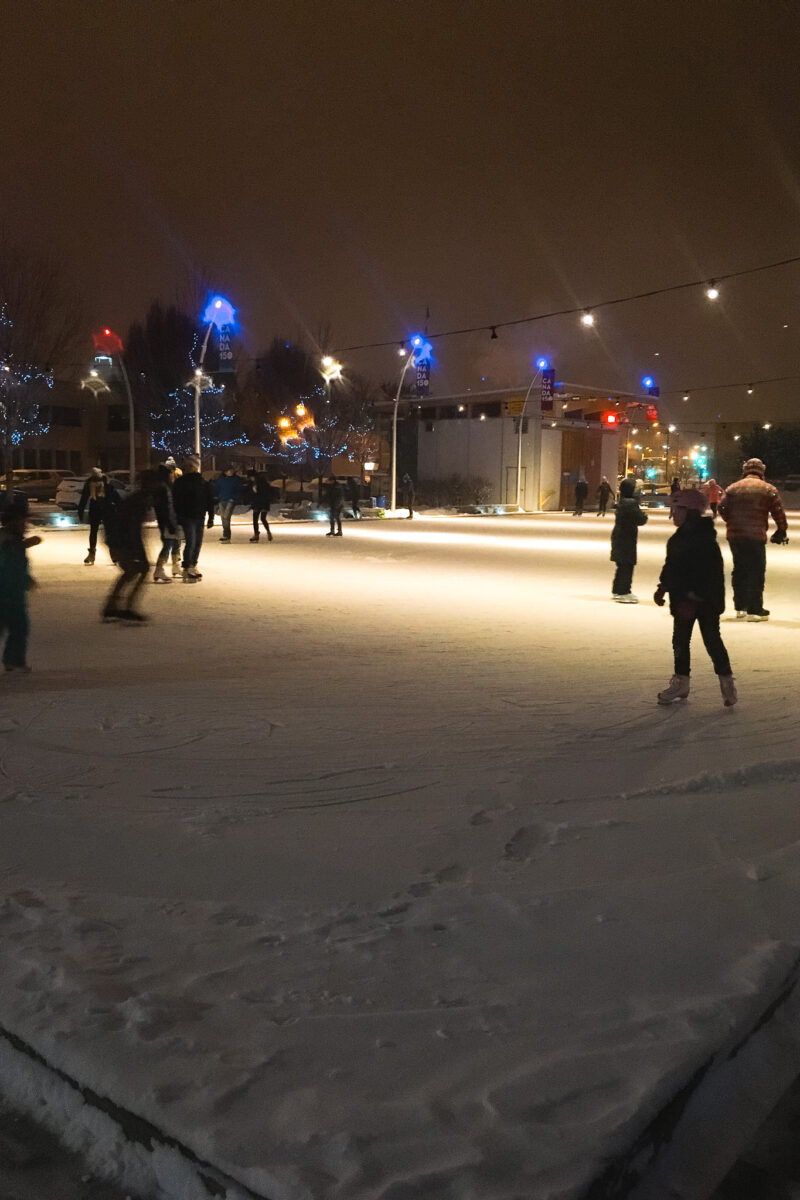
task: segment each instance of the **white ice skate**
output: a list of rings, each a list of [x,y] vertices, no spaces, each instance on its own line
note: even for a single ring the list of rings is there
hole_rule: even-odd
[[[736,688],[734,682],[734,678],[731,674],[726,676],[719,676],[720,689],[725,707],[731,707],[737,703],[738,697]]]
[[[690,690],[690,680],[689,676],[674,675],[671,679],[668,687],[658,694],[658,703],[664,705],[668,705],[674,702],[688,698]]]

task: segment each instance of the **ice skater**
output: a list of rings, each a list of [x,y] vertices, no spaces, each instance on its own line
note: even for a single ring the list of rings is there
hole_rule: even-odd
[[[246,493],[252,508],[253,526],[253,536],[249,539],[253,543],[258,543],[260,539],[259,520],[263,525],[269,542],[274,541],[268,518],[274,490],[266,474],[249,469],[247,476]]]
[[[344,501],[343,489],[336,476],[332,474],[329,478],[326,489],[326,506],[328,510],[330,523],[330,529],[326,536],[330,537],[337,536],[342,537],[342,512]]]
[[[212,529],[214,522],[214,491],[212,485],[205,480],[200,472],[200,458],[196,455],[189,455],[186,460],[186,471],[173,485],[173,501],[177,520],[183,531],[184,537],[183,565],[182,576],[184,582],[196,582],[202,579],[197,564],[203,540],[204,525],[207,516],[207,527]]]
[[[674,673],[668,686],[658,694],[658,703],[665,705],[688,698],[690,688],[690,644],[695,621],[699,625],[701,636],[718,678],[724,705],[731,708],[738,700],[728,654],[720,634],[720,617],[725,607],[725,591],[723,562],[712,518],[703,517],[707,504],[706,496],[697,489],[680,489],[671,495],[671,517],[676,530],[667,543],[666,560],[653,599],[660,608],[669,594],[673,624]]]
[[[348,476],[346,480],[346,484],[349,502],[352,510],[353,519],[357,520],[361,520],[360,503],[360,486],[358,480],[352,476]]]
[[[596,493],[598,500],[598,505],[597,516],[605,516],[607,512],[607,507],[610,500],[614,494],[613,490],[606,476],[603,476],[600,484],[597,489]]]
[[[717,517],[719,504],[724,495],[724,490],[713,478],[708,480],[703,484],[701,489],[707,497],[713,518]]]
[[[635,496],[635,482],[631,479],[624,479],[620,484],[614,525],[611,536],[611,561],[617,565],[612,587],[612,598],[619,603],[638,603],[638,599],[632,592],[633,573],[637,560],[638,529],[648,521],[648,515],[641,508]]]
[[[30,626],[27,605],[27,593],[35,584],[30,574],[26,550],[41,543],[42,539],[37,535],[25,537],[26,520],[25,509],[22,505],[10,505],[2,514],[0,533],[0,632],[7,633],[2,659],[6,673],[28,674],[31,669],[27,664],[27,648]]]
[[[236,504],[240,502],[241,488],[241,478],[236,474],[234,466],[228,466],[215,481],[214,486],[222,529],[221,543],[231,543],[231,521]]]
[[[403,505],[408,509],[408,519],[412,519],[414,515],[415,495],[415,488],[414,483],[409,474],[405,473],[401,482],[401,493]]]
[[[135,601],[149,573],[149,565],[142,535],[142,527],[153,504],[157,481],[153,472],[144,472],[139,486],[122,502],[107,533],[110,538],[109,547],[119,568],[120,573],[108,596],[101,615],[103,622],[122,621],[132,623],[143,623],[148,619],[135,608]]]
[[[751,458],[743,464],[743,478],[727,487],[719,509],[726,524],[726,533],[733,559],[732,581],[734,604],[737,618],[755,622],[768,620],[770,613],[763,605],[766,565],[766,543],[770,514],[777,527],[770,540],[775,544],[787,543],[787,521],[778,490],[765,480],[765,464],[759,458]]]
[[[154,583],[171,584],[173,575],[177,573],[175,564],[177,559],[180,541],[179,532],[172,499],[172,482],[174,477],[172,469],[165,463],[157,467],[153,487],[153,507],[162,541],[162,545],[156,562],[153,579]],[[167,574],[165,567],[171,557],[173,566],[172,575]]]
[[[95,561],[98,533],[100,526],[105,524],[107,516],[111,517],[111,510],[118,505],[118,497],[107,477],[99,467],[93,467],[84,484],[78,504],[78,520],[82,524],[88,508],[89,540],[88,552],[84,560],[85,565],[94,565]]]
[[[585,478],[582,474],[576,482],[574,491],[575,497],[575,507],[573,515],[579,516],[583,516],[585,502],[588,495],[588,484]]]

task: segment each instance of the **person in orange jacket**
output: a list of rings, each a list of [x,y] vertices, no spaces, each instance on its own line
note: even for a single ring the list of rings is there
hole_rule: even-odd
[[[737,618],[752,621],[768,620],[770,613],[763,606],[766,564],[766,545],[769,516],[773,518],[777,527],[770,541],[779,544],[787,542],[787,520],[777,488],[765,480],[765,464],[759,458],[752,458],[744,463],[742,478],[726,489],[719,510],[726,523],[726,532],[733,559],[732,585]]]
[[[713,478],[708,480],[703,484],[701,489],[706,496],[712,513],[713,518],[716,518],[719,504],[724,495],[724,490]]]

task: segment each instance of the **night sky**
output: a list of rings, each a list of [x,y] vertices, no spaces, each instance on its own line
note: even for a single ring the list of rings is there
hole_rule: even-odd
[[[800,253],[800,14],[784,0],[488,1],[271,0],[108,0],[28,1],[6,8],[3,25],[2,207],[7,234],[59,253],[83,292],[90,322],[125,329],[155,297],[171,300],[205,272],[238,306],[247,353],[256,354],[274,334],[311,335],[328,322],[338,347],[400,337],[423,325],[430,305],[430,330],[485,324],[739,269]],[[800,383],[702,394],[702,385],[800,373],[800,264],[728,284],[714,305],[698,290],[607,310],[590,332],[569,316],[515,331],[436,343],[435,391],[517,384],[536,353],[552,354],[559,379],[634,391],[644,371],[654,372],[664,390],[694,388],[688,407],[677,397],[668,407],[681,420],[723,417],[767,420],[800,415]],[[396,375],[397,357],[387,351],[342,354],[345,365],[383,379]]]

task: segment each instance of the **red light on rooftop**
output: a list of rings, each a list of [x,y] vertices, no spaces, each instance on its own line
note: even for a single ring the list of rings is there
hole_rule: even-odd
[[[614,412],[605,412],[603,415],[603,423],[608,426],[616,426],[618,422],[618,415]]]

